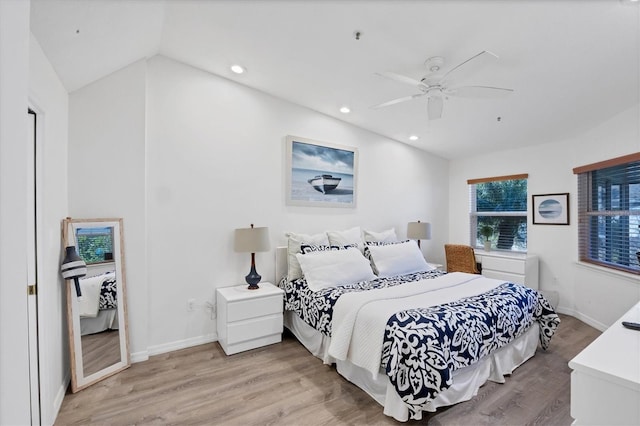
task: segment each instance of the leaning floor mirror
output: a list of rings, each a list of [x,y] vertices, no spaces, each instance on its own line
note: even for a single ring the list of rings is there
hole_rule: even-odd
[[[86,264],[87,271],[85,276],[78,279],[78,289],[74,284],[74,280],[65,280],[67,299],[67,318],[69,339],[72,392],[76,392],[129,367],[130,361],[127,320],[123,222],[121,218],[109,219],[79,219],[65,218],[62,224],[64,248],[75,247],[77,253]]]

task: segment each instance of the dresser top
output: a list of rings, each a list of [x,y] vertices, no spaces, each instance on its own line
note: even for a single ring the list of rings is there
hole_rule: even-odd
[[[476,257],[480,258],[485,257],[490,257],[510,259],[523,261],[524,260],[537,258],[537,255],[524,252],[502,251],[486,251],[479,249],[475,249],[474,252]]]
[[[574,370],[590,374],[635,390],[640,392],[640,331],[628,329],[622,326],[622,321],[640,322],[640,301],[588,346],[569,362],[569,367]]]

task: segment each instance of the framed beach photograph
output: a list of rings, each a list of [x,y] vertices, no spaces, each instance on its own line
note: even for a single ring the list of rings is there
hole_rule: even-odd
[[[557,194],[550,194],[532,195],[533,224],[566,225],[569,225],[569,193],[559,193]]]
[[[286,169],[286,204],[297,206],[350,207],[356,207],[358,152],[356,148],[349,147],[293,136],[286,136],[287,154]]]

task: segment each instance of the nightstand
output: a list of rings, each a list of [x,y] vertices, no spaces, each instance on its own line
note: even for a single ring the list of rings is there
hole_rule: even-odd
[[[247,285],[219,288],[217,290],[217,324],[218,340],[225,353],[229,355],[263,346],[280,342],[282,337],[283,327],[283,290],[267,282],[260,282],[258,290],[248,290]]]

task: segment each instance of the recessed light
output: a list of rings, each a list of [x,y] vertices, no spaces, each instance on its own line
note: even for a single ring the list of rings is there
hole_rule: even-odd
[[[414,141],[415,141],[419,139],[419,137],[415,135],[411,135],[410,137],[409,135],[409,140]]]
[[[346,106],[342,106],[344,107],[341,107],[339,111],[344,114],[346,114],[350,113],[350,108]]]
[[[246,71],[244,67],[243,67],[239,65],[235,64],[230,67],[231,71],[237,74],[241,74],[245,72]]]

